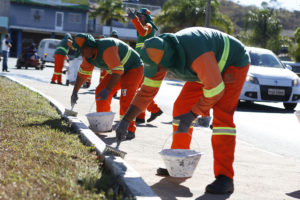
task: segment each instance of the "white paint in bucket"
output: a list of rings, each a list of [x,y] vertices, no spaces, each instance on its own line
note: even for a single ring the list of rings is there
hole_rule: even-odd
[[[202,153],[198,152],[194,150],[186,149],[163,149],[159,154],[161,155],[163,160],[170,175],[170,176],[175,177],[182,177],[180,178],[187,177],[191,177],[193,174],[199,161],[202,154]]]
[[[107,132],[112,130],[112,126],[115,114],[114,112],[92,112],[94,113],[90,113],[86,114],[86,116],[89,122],[91,130],[92,130],[95,132]]]
[[[295,114],[300,124],[300,110],[296,110],[298,111],[295,111]]]

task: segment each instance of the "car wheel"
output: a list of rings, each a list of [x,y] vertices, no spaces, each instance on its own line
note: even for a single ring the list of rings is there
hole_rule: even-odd
[[[297,105],[297,103],[283,103],[284,106],[286,110],[294,110],[294,109]]]

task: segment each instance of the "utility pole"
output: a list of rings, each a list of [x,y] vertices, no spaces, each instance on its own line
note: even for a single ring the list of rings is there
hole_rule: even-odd
[[[206,17],[205,15],[205,26],[208,27],[210,26],[210,16],[211,4],[211,0],[207,0]]]

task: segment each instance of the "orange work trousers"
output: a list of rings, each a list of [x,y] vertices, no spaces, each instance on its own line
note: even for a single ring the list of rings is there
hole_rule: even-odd
[[[131,102],[134,97],[136,93],[143,75],[143,69],[142,67],[138,67],[127,71],[127,72],[122,75],[120,80],[119,81],[110,92],[108,97],[106,100],[102,100],[96,101],[97,108],[97,112],[110,112],[111,110],[111,103],[113,95],[119,90],[121,89],[121,94],[119,104],[120,102],[120,118],[122,119],[129,107]],[[105,88],[111,76],[110,74],[107,74],[97,87],[95,92],[95,96],[101,91]],[[135,133],[136,130],[135,121],[132,121],[129,126],[128,131]]]
[[[160,111],[160,109],[157,104],[156,104],[154,100],[152,100],[152,101],[148,106],[146,110],[149,112],[153,113],[157,113],[156,112]],[[136,117],[140,119],[145,119],[146,113],[147,112],[142,112]],[[144,81],[144,76],[143,75],[142,81],[141,81],[139,86],[140,88],[143,83]]]
[[[248,72],[249,66],[239,67],[230,66],[225,72],[222,77],[225,84],[225,91],[222,97],[213,107],[213,125],[212,144],[214,160],[214,173],[216,177],[221,174],[233,179],[234,173],[233,166],[236,136],[235,131],[235,125],[233,121],[233,116],[237,106],[239,97]],[[182,114],[189,112],[203,94],[203,85],[196,82],[186,82],[182,89],[182,90],[175,102],[173,108],[173,117],[176,117]],[[193,126],[191,126],[187,133],[183,133],[173,134],[173,140],[171,148],[176,149],[189,149],[192,137],[193,130]],[[178,123],[173,122],[173,132],[175,133],[178,127]]]
[[[54,74],[53,74],[51,82],[56,82],[57,80],[57,83],[61,84],[62,82],[62,70],[64,66],[64,62],[66,58],[66,56],[59,54],[55,54],[54,57],[55,62],[54,65],[55,63],[54,70]]]

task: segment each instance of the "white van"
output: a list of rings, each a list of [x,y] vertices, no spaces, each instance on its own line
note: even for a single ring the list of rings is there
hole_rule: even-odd
[[[40,41],[38,48],[38,54],[40,58],[43,63],[47,62],[51,62],[54,63],[54,55],[56,48],[60,42],[62,40],[49,38],[48,39],[44,39]]]

